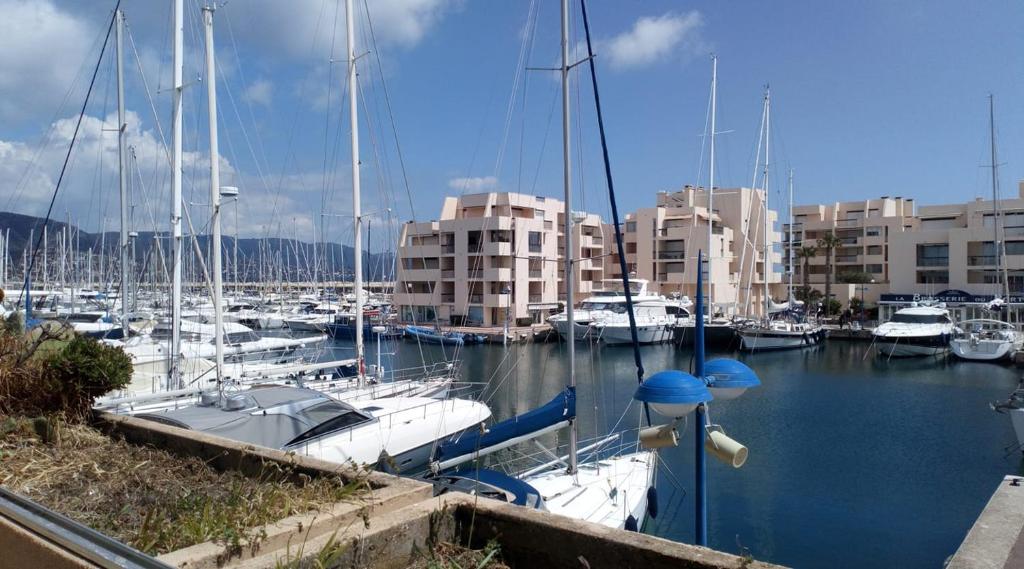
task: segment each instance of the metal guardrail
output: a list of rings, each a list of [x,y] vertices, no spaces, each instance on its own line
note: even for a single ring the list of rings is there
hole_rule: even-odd
[[[171,569],[171,566],[107,536],[10,491],[0,488],[0,515],[20,526],[104,568]]]

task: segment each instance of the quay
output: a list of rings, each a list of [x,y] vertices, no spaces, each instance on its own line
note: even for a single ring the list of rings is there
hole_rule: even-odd
[[[1001,482],[962,543],[947,565],[945,569],[1007,569],[1024,567],[1024,477],[1008,475]]]

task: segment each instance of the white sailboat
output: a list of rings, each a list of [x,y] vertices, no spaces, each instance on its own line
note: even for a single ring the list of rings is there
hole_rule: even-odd
[[[563,428],[569,428],[569,453],[561,457],[548,450],[551,461],[511,477],[495,471],[479,470],[442,476],[442,487],[485,493],[519,504],[542,509],[558,514],[615,528],[638,530],[646,517],[649,491],[653,484],[657,461],[657,451],[640,449],[640,444],[620,446],[619,452],[606,456],[598,455],[601,449],[620,437],[614,434],[579,449],[575,409],[576,377],[575,364],[574,263],[572,240],[573,230],[570,141],[568,13],[568,0],[561,0],[563,168],[566,252],[565,273],[566,293],[565,328],[568,365],[568,387],[547,405],[492,427],[487,433],[440,446],[438,459],[432,466],[434,471],[439,472],[548,432]]]
[[[1019,350],[1024,342],[1024,335],[1012,324],[997,319],[976,319],[962,322],[963,330],[951,340],[949,346],[952,353],[960,359],[978,361],[997,361],[1011,357]],[[990,144],[992,176],[991,175],[993,207],[993,252],[995,257],[997,294],[995,299],[989,303],[990,307],[1003,307],[1004,303],[1000,297],[1009,298],[1008,282],[1003,267],[1003,251],[999,233],[1001,222],[998,183],[998,166],[995,139],[994,120],[994,97],[990,94],[989,98],[990,124]]]
[[[807,321],[805,313],[795,311],[796,303],[793,291],[793,214],[793,171],[789,173],[790,245],[788,300],[781,305],[773,304],[769,293],[768,270],[770,254],[768,244],[769,240],[768,211],[769,187],[770,91],[766,90],[764,102],[765,162],[763,175],[764,195],[763,209],[765,221],[763,225],[764,253],[763,257],[764,275],[764,317],[760,322],[741,328],[737,332],[741,341],[741,348],[752,352],[770,350],[795,349],[820,345],[827,338],[827,333],[823,326]]]
[[[256,389],[229,376],[225,361],[225,333],[234,326],[224,325],[220,298],[220,265],[214,256],[214,367],[217,389],[204,391],[181,391],[128,401],[108,401],[104,403],[150,420],[264,446],[291,451],[331,461],[384,466],[395,470],[418,469],[425,464],[436,441],[476,428],[491,415],[487,406],[477,401],[426,397],[391,397],[378,400],[365,375],[361,321],[357,327],[356,383],[334,382],[333,378],[311,381],[307,387],[288,385],[264,386]],[[346,0],[348,39],[348,76],[352,132],[353,196],[356,231],[356,251],[360,250],[357,89],[353,8],[351,0]],[[202,8],[206,31],[208,88],[215,89],[213,46],[213,7]],[[215,98],[211,90],[211,192],[218,192]],[[182,0],[175,0],[175,62],[180,61]],[[172,378],[180,378],[179,348],[170,354]],[[220,251],[216,196],[214,200],[214,251]],[[171,323],[171,337],[180,339],[180,323]],[[356,289],[361,288],[360,262],[356,263]],[[362,302],[356,295],[357,319],[361,319]],[[342,398],[357,392],[365,397]],[[180,303],[171,309],[180,311]]]

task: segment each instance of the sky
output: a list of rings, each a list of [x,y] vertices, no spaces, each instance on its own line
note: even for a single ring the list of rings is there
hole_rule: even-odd
[[[990,195],[988,94],[994,94],[1001,195],[1015,196],[1024,172],[1024,116],[1020,28],[1024,5],[1006,0],[963,2],[952,0],[829,2],[685,2],[661,0],[590,0],[588,6],[614,179],[622,211],[652,206],[657,192],[707,182],[706,132],[712,52],[718,57],[716,186],[751,185],[765,85],[771,85],[770,190],[776,205],[785,201],[785,172],[793,168],[797,204],[854,200],[886,195],[912,197],[920,204],[959,202]],[[562,196],[559,74],[544,70],[559,64],[559,3],[554,0],[356,0],[363,207],[375,247],[386,247],[402,221],[435,219],[444,196],[491,190]],[[226,208],[225,231],[248,235],[351,240],[351,182],[344,11],[337,0],[230,0],[214,12],[222,184],[240,187],[240,199]],[[100,0],[0,0],[0,209],[42,216],[50,202],[116,2]],[[166,228],[171,198],[166,149],[170,134],[171,92],[170,1],[121,0],[128,24],[125,60],[133,228]],[[115,76],[112,37],[102,60],[53,213],[89,229],[115,229],[118,204]],[[200,2],[185,0],[184,197],[195,231],[204,232],[209,218],[209,155]],[[572,72],[574,206],[609,217],[592,93],[585,63]],[[586,53],[577,0],[571,3],[573,58]]]

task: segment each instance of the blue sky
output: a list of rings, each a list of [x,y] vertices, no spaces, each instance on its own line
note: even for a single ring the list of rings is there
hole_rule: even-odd
[[[668,1],[591,0],[589,7],[620,207],[628,210],[653,204],[655,192],[707,180],[696,178],[708,96],[711,51],[719,56],[719,141],[716,181],[725,186],[750,185],[764,83],[772,84],[774,189],[781,189],[785,169],[796,168],[797,203],[814,203],[892,195],[913,197],[923,204],[963,201],[989,193],[987,95],[994,92],[1003,195],[1016,195],[1016,181],[1024,177],[1020,33],[1024,7],[1015,1],[961,2],[951,1],[826,3],[805,1],[685,3]],[[368,0],[370,15],[379,41],[376,50],[361,59],[366,122],[361,125],[366,209],[392,209],[394,220],[435,218],[443,196],[460,193],[462,187],[561,195],[558,83],[549,71],[524,71],[513,89],[523,37],[534,38],[526,65],[549,68],[558,60],[558,3],[553,1]],[[221,142],[225,182],[243,187],[240,213],[242,233],[311,236],[314,224],[327,219],[332,239],[344,240],[349,200],[347,120],[341,94],[343,64],[330,65],[336,1],[234,0],[217,11]],[[0,26],[0,92],[0,209],[43,213],[114,2],[0,0],[0,9],[10,16]],[[55,209],[92,228],[109,224],[117,204],[114,140],[101,119],[114,111],[110,57],[104,60],[83,129],[87,134]],[[134,118],[130,139],[140,155],[137,224],[163,223],[169,192],[159,135],[133,54],[128,56],[128,107]],[[169,123],[169,2],[123,1],[143,71],[165,132]],[[573,97],[581,201],[589,210],[608,216],[589,81]],[[206,117],[204,88],[196,83],[186,91],[187,194],[198,226],[205,212]],[[187,82],[201,73],[197,3],[187,0]],[[379,78],[386,80],[414,205],[409,207]],[[333,58],[344,57],[344,15],[339,13]],[[359,1],[360,44],[366,46],[367,19]],[[525,33],[532,5],[538,10],[535,33]],[[573,45],[582,41],[582,30],[573,30]]]

